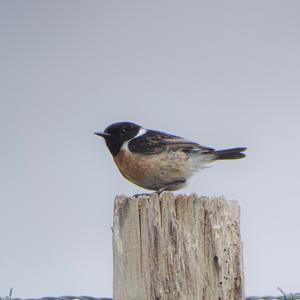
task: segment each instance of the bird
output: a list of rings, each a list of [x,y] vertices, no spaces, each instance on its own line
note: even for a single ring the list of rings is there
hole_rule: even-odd
[[[132,122],[118,122],[110,125],[102,132],[93,132],[98,136],[104,138],[106,145],[113,157],[114,161],[122,175],[131,182],[145,189],[154,191],[159,194],[165,191],[173,191],[181,189],[186,185],[189,178],[196,172],[206,167],[208,163],[218,160],[239,159],[247,156],[243,153],[247,148],[241,147],[219,150],[204,146],[197,143],[172,134],[154,130],[146,129],[139,125]]]

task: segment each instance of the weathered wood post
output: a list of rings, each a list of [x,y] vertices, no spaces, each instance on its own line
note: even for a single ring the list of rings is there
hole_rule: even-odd
[[[214,198],[198,197],[194,195],[181,195],[175,196],[171,193],[164,193],[160,196],[154,195],[131,198],[124,196],[116,196],[114,210],[113,237],[114,269],[114,300],[234,300],[244,299],[244,286],[242,256],[242,248],[240,236],[239,205],[233,201],[227,201],[223,198]]]

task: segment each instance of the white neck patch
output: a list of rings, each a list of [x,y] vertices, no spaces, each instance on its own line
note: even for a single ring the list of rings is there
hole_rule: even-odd
[[[123,143],[122,147],[121,148],[122,150],[129,151],[128,147],[128,143],[132,140],[140,136],[144,135],[147,131],[146,129],[142,128],[140,128],[138,133],[135,135],[137,136],[135,136],[129,140]]]
[[[129,140],[131,140],[137,137],[144,135],[147,131],[146,129],[142,128],[140,128],[140,129],[136,136],[135,136],[131,139]]]

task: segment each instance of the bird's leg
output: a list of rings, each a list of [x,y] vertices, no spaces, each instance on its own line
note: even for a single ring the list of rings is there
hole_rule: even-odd
[[[180,180],[177,180],[172,182],[161,188],[154,193],[157,193],[159,195],[163,192],[169,189],[170,187],[175,186],[179,184],[182,184],[186,182],[186,180],[184,179]]]
[[[163,192],[166,191],[173,186],[174,186],[185,183],[187,181],[184,179],[180,180],[177,180],[172,182],[168,184],[156,191],[151,193],[146,193],[134,194],[133,197],[148,196],[155,194],[159,195]]]
[[[148,196],[154,193],[137,193],[139,194],[135,194],[131,197],[137,197],[135,198],[142,196]]]

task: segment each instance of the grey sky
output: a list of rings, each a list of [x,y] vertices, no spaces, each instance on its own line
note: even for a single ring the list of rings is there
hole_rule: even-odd
[[[223,195],[227,198],[239,200],[242,212],[242,232],[247,294],[277,294],[276,286],[290,292],[299,292],[300,242],[299,142],[300,84],[300,34],[299,1],[98,1],[0,1],[1,66],[0,70],[1,88],[0,132],[1,136],[0,168],[0,242],[0,295],[6,295],[12,285],[15,289],[15,297],[34,297],[70,294],[77,295],[112,296],[112,266],[111,233],[113,199],[116,194],[124,193],[129,195],[144,191],[122,179],[103,142],[91,133],[116,121],[131,120],[152,129],[158,129],[177,134],[215,148],[248,146],[247,158],[239,161],[221,162],[195,176],[183,193],[195,192],[199,195]]]

